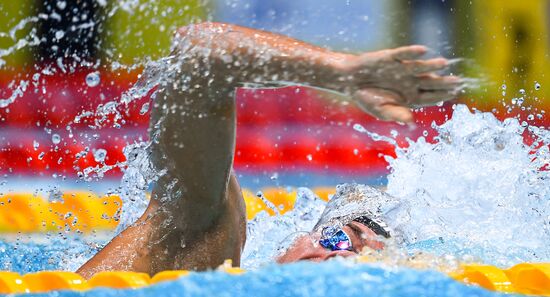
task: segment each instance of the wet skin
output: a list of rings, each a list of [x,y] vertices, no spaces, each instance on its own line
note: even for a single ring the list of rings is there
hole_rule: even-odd
[[[246,212],[239,184],[232,170],[236,129],[235,90],[245,82],[281,81],[333,90],[343,94],[340,100],[351,102],[379,119],[412,122],[412,107],[430,105],[454,98],[462,85],[459,78],[452,76],[441,76],[433,72],[447,68],[449,62],[443,58],[424,60],[419,59],[428,50],[422,46],[411,46],[360,54],[339,53],[315,46],[281,35],[232,25],[215,23],[203,23],[183,27],[176,32],[181,40],[172,53],[173,74],[159,90],[157,97],[153,102],[150,127],[151,149],[151,162],[164,173],[154,186],[149,207],[139,220],[115,238],[77,271],[85,277],[107,270],[126,270],[144,272],[152,275],[160,271],[176,269],[201,270],[218,267],[226,259],[231,259],[238,266],[246,238]],[[285,262],[307,259],[322,260],[333,256],[351,254],[344,252],[330,253],[310,243],[319,239],[313,235],[301,239],[278,260]],[[363,247],[381,248],[381,244],[372,238],[370,229],[352,224],[346,227],[356,249]],[[355,235],[354,226],[365,236]]]
[[[324,261],[337,256],[346,257],[355,256],[366,248],[380,250],[384,248],[384,244],[378,240],[380,237],[369,228],[362,224],[357,222],[352,222],[342,228],[342,229],[348,236],[352,244],[352,250],[344,250],[332,251],[323,247],[319,244],[320,234],[308,234],[300,237],[281,255],[277,259],[277,263],[289,263],[304,260],[314,261],[317,262]]]

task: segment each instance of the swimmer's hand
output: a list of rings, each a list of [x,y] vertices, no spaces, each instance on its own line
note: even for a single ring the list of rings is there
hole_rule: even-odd
[[[371,52],[355,56],[351,56],[343,61],[340,66],[347,80],[349,93],[351,93],[353,100],[365,111],[383,120],[392,120],[407,123],[414,121],[411,108],[433,105],[454,98],[463,87],[461,79],[455,76],[441,76],[434,72],[446,69],[449,64],[448,60],[441,58],[423,60],[419,59],[427,52],[427,47],[415,45],[393,49]]]

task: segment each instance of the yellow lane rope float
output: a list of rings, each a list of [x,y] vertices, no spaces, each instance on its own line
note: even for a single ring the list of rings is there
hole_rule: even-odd
[[[62,231],[69,231],[86,233],[91,231],[112,230],[117,226],[122,204],[121,198],[116,195],[111,195],[100,197],[90,191],[70,191],[62,194],[60,200],[48,201],[41,196],[30,193],[11,193],[0,196],[0,233]],[[252,219],[262,210],[273,216],[276,212],[273,207],[282,215],[293,208],[297,193],[294,189],[290,190],[279,188],[263,188],[260,195],[254,194],[251,190],[244,189],[243,194],[247,209],[247,218]],[[313,190],[321,198],[326,201],[336,190],[332,187],[320,187]]]
[[[48,201],[39,196],[27,193],[13,193],[0,196],[0,232],[36,232],[59,231],[89,232],[93,230],[111,230],[116,227],[122,204],[121,197],[114,195],[99,197],[93,193],[85,191],[64,192],[59,200]],[[188,275],[190,271],[163,271],[151,277],[145,273],[125,272],[100,272],[87,281],[76,273],[56,271],[44,271],[22,275],[12,272],[0,272],[0,294],[13,293],[44,292],[56,290],[86,290],[97,287],[120,288],[138,288],[163,281],[172,280]],[[486,265],[463,265],[459,270],[448,273],[453,279],[469,284],[475,284],[490,290],[511,293],[550,295],[550,263],[522,263],[507,269]],[[277,211],[282,214],[293,208],[297,193],[294,189],[290,190],[279,188],[265,188],[257,194],[244,188],[243,194],[247,209],[247,219],[253,219],[259,212],[264,211],[273,216]],[[313,190],[316,195],[326,201],[336,190],[331,187],[320,187]],[[226,262],[219,269],[232,274],[241,274],[246,272]]]
[[[487,265],[463,265],[462,269],[455,273],[451,273],[450,276],[455,279],[466,283],[479,285],[490,290],[511,293],[517,293],[550,296],[550,263],[523,263],[514,266],[508,269],[502,270],[496,267]]]
[[[29,293],[38,293],[59,290],[65,290],[82,291],[100,287],[116,289],[135,289],[165,281],[174,280],[186,276],[191,272],[184,270],[180,271],[162,271],[151,277],[145,273],[121,271],[112,271],[98,272],[88,282],[77,273],[61,271],[46,271],[27,274],[22,276],[13,272],[0,272],[0,294]],[[468,284],[475,284],[490,290],[508,293],[519,293],[537,295],[550,296],[550,263],[522,263],[507,269],[501,269],[494,266],[482,265],[463,265],[458,271],[448,274],[453,278]],[[246,273],[243,269],[232,266],[229,260],[218,269],[234,275]]]

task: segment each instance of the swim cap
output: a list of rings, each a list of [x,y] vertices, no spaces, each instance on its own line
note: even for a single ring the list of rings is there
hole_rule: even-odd
[[[353,221],[357,221],[363,223],[377,234],[385,237],[389,237],[391,228],[387,225],[386,214],[398,207],[399,203],[398,199],[378,189],[369,186],[357,184],[343,184],[337,186],[335,194],[328,203],[319,220],[313,229],[313,232],[321,232],[325,227],[334,226],[341,228]]]

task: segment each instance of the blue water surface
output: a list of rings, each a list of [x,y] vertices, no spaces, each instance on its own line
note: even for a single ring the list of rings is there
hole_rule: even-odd
[[[79,267],[77,261],[83,262],[91,257],[100,250],[102,245],[107,240],[98,240],[93,242],[89,242],[78,236],[72,236],[64,239],[55,237],[39,242],[4,241],[0,241],[0,270],[17,272],[23,274],[47,270],[74,270]]]
[[[77,292],[67,291],[42,294],[32,294],[26,296],[57,296],[62,297],[79,296],[256,296],[360,296],[504,296],[474,286],[467,286],[455,281],[440,273],[433,271],[423,271],[401,268],[394,268],[365,264],[355,264],[348,262],[336,260],[322,263],[303,262],[285,265],[271,265],[255,271],[250,271],[242,275],[232,275],[222,272],[210,272],[194,273],[175,281],[166,282],[140,289],[132,290],[120,290],[101,288],[83,292]]]
[[[468,286],[451,279],[444,274],[434,271],[392,267],[379,264],[358,264],[342,260],[335,260],[322,263],[301,262],[288,265],[273,264],[238,276],[216,271],[208,272],[194,273],[175,281],[166,282],[136,290],[121,290],[101,288],[83,292],[65,291],[26,295],[24,296],[57,296],[61,297],[78,296],[347,296],[501,296],[503,295],[474,286]],[[22,274],[37,271],[67,269],[67,261],[74,259],[85,259],[91,257],[100,247],[77,237],[63,240],[57,238],[45,243],[27,242],[0,242],[0,261],[2,270],[16,271]]]

